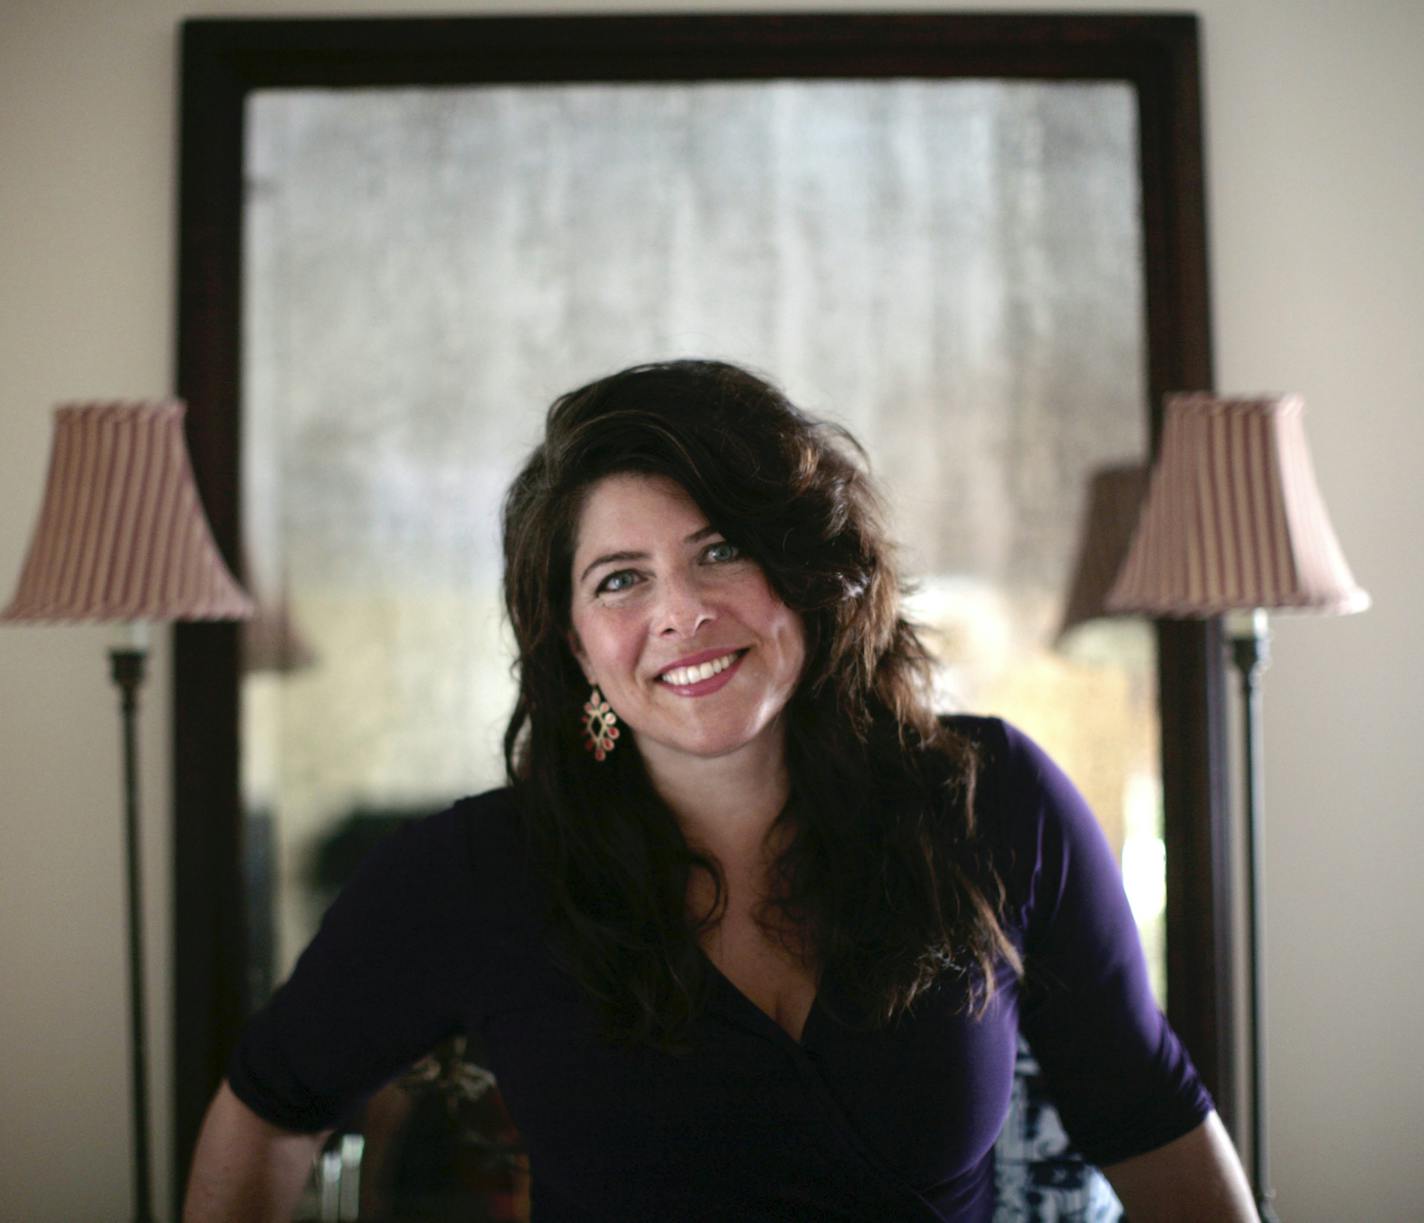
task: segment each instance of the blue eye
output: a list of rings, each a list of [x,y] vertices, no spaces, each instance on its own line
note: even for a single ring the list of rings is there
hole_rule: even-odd
[[[720,541],[709,546],[704,553],[705,558],[714,563],[723,563],[738,559],[741,554],[739,548],[726,541]]]
[[[636,575],[633,571],[621,570],[610,574],[599,583],[596,589],[596,593],[619,593],[631,587],[637,579]]]

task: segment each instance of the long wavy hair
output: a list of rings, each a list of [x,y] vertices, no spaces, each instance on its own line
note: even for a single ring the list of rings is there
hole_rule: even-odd
[[[698,937],[721,918],[725,888],[719,865],[685,840],[675,819],[655,793],[628,732],[608,760],[596,762],[581,742],[580,713],[588,685],[569,647],[572,560],[580,512],[591,486],[609,475],[634,473],[667,477],[685,489],[716,529],[760,565],[775,592],[803,621],[807,648],[803,674],[784,714],[791,799],[779,818],[771,891],[757,919],[807,964],[833,975],[863,1024],[888,1024],[947,971],[969,974],[971,1006],[986,1005],[1000,967],[1022,968],[1001,924],[1002,890],[974,835],[974,748],[939,722],[929,701],[931,658],[901,609],[901,586],[879,502],[859,447],[843,429],[808,417],[771,384],[735,365],[687,359],[633,367],[563,395],[548,411],[545,436],[513,483],[502,507],[506,608],[518,646],[518,698],[504,738],[506,764],[545,890],[554,951],[596,1005],[610,1039],[680,1048],[711,984]],[[716,899],[707,913],[688,914],[688,878],[706,870]]]

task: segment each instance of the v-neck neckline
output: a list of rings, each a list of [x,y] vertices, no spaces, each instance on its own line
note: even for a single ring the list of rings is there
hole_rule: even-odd
[[[699,948],[699,953],[707,967],[725,991],[731,995],[738,1009],[752,1016],[757,1027],[775,1034],[776,1038],[803,1052],[807,1049],[807,1037],[819,1007],[824,981],[818,983],[810,1004],[802,1021],[800,1033],[794,1034],[782,1025],[739,987],[716,963],[704,949]]]

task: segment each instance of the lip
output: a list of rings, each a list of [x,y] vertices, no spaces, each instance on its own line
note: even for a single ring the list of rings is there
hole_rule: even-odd
[[[709,695],[723,688],[738,671],[748,652],[746,648],[732,648],[722,647],[693,654],[670,664],[657,674],[661,675],[672,669],[696,665],[736,652],[737,656],[729,666],[711,677],[688,684],[677,685],[658,679],[653,682],[679,696],[694,697]]]

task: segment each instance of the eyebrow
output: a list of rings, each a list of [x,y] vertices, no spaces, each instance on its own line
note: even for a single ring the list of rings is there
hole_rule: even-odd
[[[641,551],[618,551],[599,556],[590,562],[581,573],[578,580],[581,584],[592,571],[603,565],[633,561],[646,560],[649,554]],[[720,533],[717,528],[709,524],[690,534],[684,540],[684,544],[694,544],[709,536]]]

